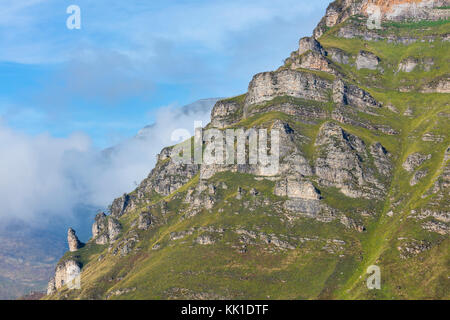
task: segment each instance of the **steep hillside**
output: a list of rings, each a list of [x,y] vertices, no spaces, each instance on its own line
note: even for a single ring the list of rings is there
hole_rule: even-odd
[[[55,276],[50,282],[47,299],[412,299],[449,299],[450,147],[449,130],[450,104],[450,42],[449,1],[428,0],[368,1],[339,0],[332,3],[311,38],[301,39],[298,47],[278,70],[255,75],[246,94],[217,102],[206,129],[265,128],[280,134],[280,166],[277,172],[268,172],[266,166],[246,164],[182,164],[174,160],[179,150],[173,147],[164,148],[158,157],[158,164],[136,190],[113,201],[108,215],[99,213],[93,226],[93,237],[83,248],[65,254],[59,262]],[[381,290],[367,290],[366,269],[372,265],[380,266],[381,273]],[[371,4],[380,5],[381,29],[368,27],[368,9]],[[65,285],[72,270],[81,270],[81,288],[69,290]]]

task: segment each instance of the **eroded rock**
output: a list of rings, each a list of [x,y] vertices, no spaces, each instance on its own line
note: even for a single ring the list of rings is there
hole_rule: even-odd
[[[274,193],[279,196],[286,196],[290,198],[298,198],[310,200],[320,200],[321,198],[320,193],[310,181],[300,181],[292,178],[288,178],[277,182]]]
[[[410,185],[413,186],[414,186],[420,182],[423,178],[427,176],[428,172],[428,170],[424,169],[426,170],[420,170],[416,172],[415,173],[411,179],[410,181]]]
[[[282,70],[277,72],[266,72],[255,75],[249,86],[249,90],[245,102],[246,108],[251,105],[256,104],[271,100],[278,96],[290,96],[309,100],[322,101],[328,101],[328,90],[330,90],[332,86],[331,82],[316,75],[311,73],[295,71],[293,70]],[[246,111],[244,108],[244,116],[246,115]]]
[[[222,129],[235,123],[240,120],[240,111],[242,111],[242,106],[235,101],[229,99],[227,100],[222,100],[217,102],[213,109],[211,113],[211,126]]]
[[[414,153],[410,155],[409,155],[405,161],[402,165],[402,166],[405,170],[409,172],[413,172],[413,171],[427,160],[431,159],[431,155],[424,155],[420,153]]]
[[[148,212],[143,212],[139,215],[138,222],[138,229],[143,230],[148,230],[151,226],[153,223],[153,216]]]
[[[351,198],[363,197],[368,198],[376,198],[381,196],[384,192],[384,186],[377,181],[363,162],[368,156],[365,143],[359,138],[350,134],[334,123],[328,122],[321,127],[315,144],[318,148],[319,156],[315,162],[315,174],[320,178],[319,183],[326,186],[333,186],[341,190],[342,193]]]
[[[380,62],[380,58],[373,54],[373,53],[365,51],[360,51],[356,59],[356,66],[358,70],[363,69],[376,70]]]
[[[47,295],[50,295],[54,293],[65,285],[69,285],[75,289],[80,289],[78,286],[81,273],[81,264],[75,260],[70,259],[65,261],[58,264],[55,270],[55,274],[50,281],[47,288]]]
[[[68,233],[68,238],[67,236],[68,241],[69,251],[72,252],[76,251],[82,247],[83,245],[83,243],[79,241],[78,237],[76,235],[76,231],[71,228],[69,228]]]

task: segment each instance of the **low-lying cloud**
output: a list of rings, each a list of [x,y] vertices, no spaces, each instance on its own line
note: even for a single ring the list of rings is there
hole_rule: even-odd
[[[209,121],[210,111],[216,99],[207,99],[182,108],[174,106],[160,108],[157,112],[154,124],[145,128],[135,137],[107,150],[96,150],[88,136],[80,133],[76,133],[66,138],[56,138],[46,134],[31,136],[13,130],[0,122],[0,220],[17,219],[33,222],[47,220],[52,217],[71,216],[77,206],[84,205],[101,209],[111,203],[114,198],[132,190],[145,177],[155,165],[156,155],[162,147],[174,144],[171,140],[171,134],[175,129],[182,128],[193,132],[194,120],[201,120],[205,124]]]

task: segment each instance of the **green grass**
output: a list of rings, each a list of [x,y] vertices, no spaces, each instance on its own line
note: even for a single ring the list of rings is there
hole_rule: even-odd
[[[62,259],[75,258],[83,264],[82,290],[74,292],[63,290],[52,298],[96,299],[105,298],[118,289],[136,289],[110,299],[187,299],[192,298],[267,299],[450,299],[450,284],[447,276],[450,257],[448,236],[426,231],[420,226],[422,222],[411,218],[411,210],[433,209],[443,211],[448,209],[448,194],[442,201],[435,195],[426,193],[443,174],[443,155],[450,142],[448,134],[449,118],[441,115],[449,112],[449,94],[426,94],[418,92],[422,86],[449,73],[449,43],[439,40],[439,36],[449,32],[449,21],[393,23],[383,24],[382,34],[408,35],[422,39],[428,35],[437,38],[432,43],[420,41],[407,45],[376,41],[336,38],[336,31],[347,23],[362,23],[358,16],[327,31],[320,41],[325,48],[338,48],[348,53],[352,64],[361,49],[379,55],[384,72],[357,69],[352,65],[338,65],[346,81],[364,88],[385,106],[368,112],[347,106],[345,110],[351,118],[367,125],[389,127],[398,132],[394,136],[360,126],[338,123],[345,131],[362,139],[367,148],[378,141],[388,150],[394,167],[391,176],[381,177],[377,172],[370,154],[363,162],[364,170],[370,170],[386,187],[386,197],[378,200],[348,198],[335,187],[321,185],[316,177],[307,177],[320,189],[324,204],[364,225],[364,233],[345,228],[337,219],[326,224],[310,218],[285,215],[281,209],[286,198],[274,196],[275,182],[246,174],[231,172],[218,173],[206,182],[217,186],[215,206],[210,210],[202,209],[195,216],[189,217],[189,204],[182,202],[188,192],[201,184],[198,174],[170,196],[151,195],[135,210],[119,219],[124,227],[121,239],[127,236],[140,213],[155,204],[152,213],[160,223],[149,231],[139,231],[138,250],[124,257],[114,256],[105,246],[89,245],[75,253],[67,253]],[[241,113],[234,115],[238,121],[232,128],[271,127],[275,120],[287,122],[302,138],[295,142],[311,165],[322,151],[314,144],[323,122],[330,121],[335,104],[309,101],[283,96],[252,107],[244,120]],[[408,184],[413,174],[403,170],[402,165],[408,155],[415,152],[432,155],[431,159],[422,164],[418,169],[428,169],[428,175],[415,186]],[[411,57],[421,61],[430,57],[435,62],[428,72],[420,68],[410,73],[397,72],[399,62]],[[402,259],[397,248],[412,240],[428,242],[432,248],[407,259]],[[382,290],[369,291],[365,284],[367,267],[374,264],[380,266],[382,273]],[[287,103],[311,111],[323,111],[324,118],[306,119],[285,114],[280,106]],[[274,236],[293,245],[295,249],[281,250],[261,240],[260,235]],[[236,229],[244,229],[259,235],[247,243],[246,252],[241,252],[243,236],[236,233]],[[335,239],[346,242],[332,254],[323,249]],[[195,241],[200,235],[210,235],[216,242],[212,245],[199,245]],[[185,238],[171,242],[170,233],[192,230]],[[443,139],[439,142],[423,142],[422,135],[429,132]],[[246,94],[224,100],[237,103],[244,109]],[[208,232],[208,227],[226,230],[221,234]],[[236,199],[238,186],[245,191],[241,200]],[[334,75],[315,73],[329,80],[334,80]],[[167,212],[163,213],[157,205],[167,203]],[[409,92],[399,92],[398,87],[411,86]],[[399,112],[394,114],[386,106],[391,103]],[[253,187],[260,193],[255,198],[249,194]],[[414,116],[403,115],[409,108]],[[386,215],[391,209],[396,214],[392,217]],[[152,249],[157,244],[161,247],[157,250]],[[158,169],[166,163],[158,163]]]
[[[383,22],[382,27],[392,29],[390,28],[403,29],[408,29],[408,31],[415,30],[419,28],[434,28],[443,26],[447,26],[447,28],[450,21],[449,19],[439,19],[441,20],[431,21],[423,20],[419,21],[403,22],[397,22],[391,21],[387,22]],[[440,9],[446,9],[450,8],[450,7],[446,8],[445,7]]]

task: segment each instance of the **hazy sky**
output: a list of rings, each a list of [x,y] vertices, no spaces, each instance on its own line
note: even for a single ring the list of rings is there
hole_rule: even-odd
[[[245,92],[253,74],[277,68],[296,47],[299,37],[310,34],[325,10],[328,0],[225,0],[164,0],[158,1],[126,0],[0,0],[0,118],[12,128],[33,134],[47,132],[55,136],[68,136],[74,131],[86,132],[98,147],[105,147],[119,141],[153,120],[153,110],[161,106],[187,104],[201,98],[232,96]],[[75,4],[81,8],[81,30],[70,30],[66,28],[67,6]]]
[[[297,46],[299,38],[310,34],[325,11],[329,0],[154,0],[0,0],[0,201],[2,205],[0,216],[11,215],[28,216],[37,212],[70,211],[73,205],[81,201],[104,205],[108,199],[130,189],[134,180],[143,179],[154,163],[155,147],[143,157],[137,149],[112,161],[106,171],[103,163],[95,162],[97,151],[115,144],[136,134],[139,129],[158,120],[176,127],[192,128],[191,117],[184,117],[178,107],[202,98],[225,97],[244,93],[254,73],[276,69]],[[70,30],[66,27],[67,7],[74,4],[81,8],[81,30]],[[162,131],[154,135],[159,142],[166,141],[161,135],[170,133]],[[92,190],[100,192],[94,201],[86,200],[86,195],[94,196]],[[208,111],[194,115],[207,120]],[[142,163],[131,161],[140,155]],[[127,167],[130,161],[135,167]]]

